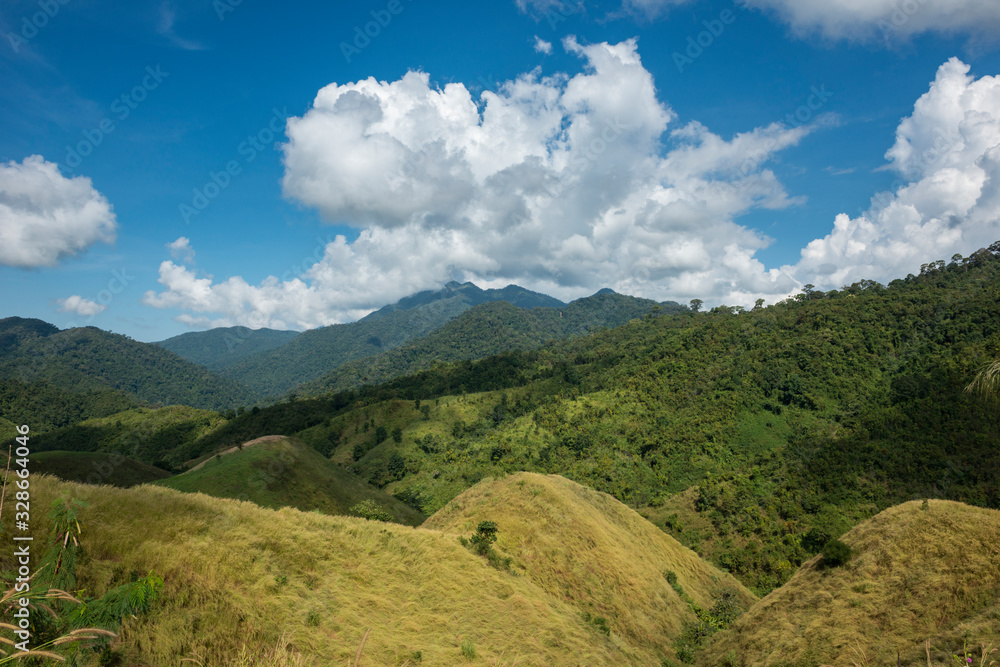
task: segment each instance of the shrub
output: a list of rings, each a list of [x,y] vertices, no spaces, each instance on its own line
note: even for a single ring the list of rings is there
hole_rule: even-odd
[[[485,557],[497,539],[497,524],[492,521],[481,521],[477,528],[477,532],[470,538],[470,542],[474,550]]]
[[[392,515],[382,506],[369,498],[349,508],[349,512],[356,515],[369,520],[388,522],[392,520]]]
[[[822,549],[822,553],[823,557],[822,564],[827,567],[835,567],[843,565],[849,561],[853,554],[851,548],[846,544],[838,539],[830,539]]]

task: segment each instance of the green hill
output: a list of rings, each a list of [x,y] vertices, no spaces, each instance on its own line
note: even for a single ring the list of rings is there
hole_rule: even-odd
[[[59,330],[43,322],[14,317],[0,320],[0,378],[28,383],[46,382],[68,392],[83,394],[116,390],[138,401],[163,404],[182,404],[205,408],[229,408],[249,402],[246,391],[233,381],[220,378],[156,345],[138,342],[126,336],[111,333],[92,327]]]
[[[218,372],[251,355],[267,351],[284,345],[300,334],[296,331],[286,331],[263,328],[254,330],[246,327],[228,327],[199,332],[189,332],[155,343],[158,345],[193,363],[203,366],[214,372]]]
[[[353,323],[329,326],[305,332],[279,348],[249,356],[227,368],[223,374],[253,389],[260,398],[282,396],[302,384],[317,379],[343,364],[355,360],[367,358],[397,347],[412,339],[429,334],[468,309],[480,304],[503,300],[522,308],[565,305],[560,301],[513,285],[500,290],[483,290],[471,283],[460,284],[452,281],[441,290],[422,292],[380,309]]]
[[[897,652],[903,665],[953,665],[966,646],[980,665],[980,643],[992,642],[995,648],[1000,635],[1000,511],[972,507],[954,502],[931,500],[924,510],[919,500],[888,509],[850,530],[842,539],[855,550],[851,560],[839,567],[825,567],[821,555],[805,563],[788,582],[759,602],[730,629],[719,633],[699,658],[699,664],[716,665],[721,657],[731,654],[730,665],[755,665],[824,664],[838,666],[896,664]]]
[[[317,510],[326,514],[347,515],[351,507],[363,501],[370,500],[385,508],[397,523],[416,526],[423,522],[425,517],[403,503],[371,486],[323,457],[311,447],[283,437],[265,438],[243,444],[236,450],[207,459],[198,467],[176,476],[155,483],[189,493],[202,493],[221,498],[235,498],[269,508],[293,507],[305,511]]]
[[[170,477],[170,472],[118,454],[110,454],[102,452],[52,451],[31,453],[31,474],[51,475],[66,481],[90,484],[104,484],[126,488]]]
[[[175,665],[186,659],[202,665],[418,665],[650,665],[673,657],[672,649],[649,641],[670,638],[680,613],[658,567],[673,566],[694,597],[707,598],[715,577],[724,577],[610,499],[557,479],[526,477],[524,487],[507,483],[503,496],[540,516],[571,515],[572,522],[552,521],[520,553],[522,575],[499,571],[460,544],[454,533],[287,509],[273,511],[248,503],[146,485],[125,490],[57,482],[51,477],[33,479],[32,500],[45,508],[60,494],[86,502],[79,515],[86,558],[76,561],[76,586],[95,596],[151,571],[163,577],[166,586],[147,613],[127,620],[101,661],[132,665]],[[580,585],[594,586],[593,600],[610,609],[627,609],[630,596],[646,588],[665,630],[656,626],[652,638],[629,635],[634,619],[608,618],[605,625],[580,612],[589,594]],[[35,544],[43,544],[52,522],[42,513],[30,523]],[[587,548],[578,572],[567,567],[578,544]],[[502,522],[499,533],[505,547],[519,528]],[[14,568],[12,549],[0,554],[0,570]],[[600,527],[592,536],[576,534],[581,527]],[[646,618],[640,623],[651,628],[657,621]],[[97,665],[99,656],[92,653],[88,665]],[[596,563],[598,555],[616,556]]]
[[[160,408],[136,408],[104,417],[85,420],[71,426],[32,436],[31,445],[34,452],[64,450],[80,452],[97,452],[123,456],[167,469],[181,469],[187,460],[202,452],[191,449],[196,441],[225,426],[227,420],[216,412],[179,406]]]
[[[82,420],[105,416],[130,409],[136,406],[135,400],[114,389],[102,388],[80,393],[75,393],[55,386],[46,381],[26,382],[15,379],[0,379],[0,414],[17,424],[27,424],[35,434],[77,423]],[[0,442],[4,442],[14,434],[0,430]]]
[[[564,307],[523,309],[503,301],[484,304],[471,308],[430,334],[402,346],[369,358],[344,364],[321,379],[301,386],[296,391],[308,395],[316,395],[380,383],[449,362],[478,359],[513,350],[529,350],[537,348],[549,341],[622,325],[630,320],[649,314],[655,306],[664,314],[687,311],[684,307],[672,303],[658,304],[654,301],[616,294],[608,289],[593,296],[577,300]]]

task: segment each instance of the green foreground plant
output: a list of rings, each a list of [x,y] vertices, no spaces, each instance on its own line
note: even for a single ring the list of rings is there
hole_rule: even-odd
[[[24,618],[15,624],[0,623],[0,628],[13,633],[13,639],[0,635],[0,643],[12,647],[13,651],[0,649],[0,665],[35,657],[55,660],[74,665],[85,664],[86,652],[100,651],[103,657],[112,655],[110,643],[123,619],[140,615],[148,611],[164,587],[163,579],[151,571],[146,577],[118,586],[98,598],[86,599],[79,590],[75,595],[67,592],[76,585],[76,563],[82,549],[79,538],[82,528],[77,512],[87,504],[68,498],[60,498],[52,503],[49,515],[52,525],[47,547],[36,570],[26,582],[15,581],[5,582],[0,605],[13,618]],[[19,610],[28,609],[26,616]]]

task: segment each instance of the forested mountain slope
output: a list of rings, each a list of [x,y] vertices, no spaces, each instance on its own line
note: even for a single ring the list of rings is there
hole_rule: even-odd
[[[513,285],[500,290],[483,290],[471,283],[460,284],[452,281],[441,290],[422,292],[380,309],[353,323],[329,326],[305,332],[281,347],[252,355],[228,367],[223,374],[252,388],[259,399],[281,396],[301,384],[315,380],[350,361],[367,358],[397,347],[412,339],[429,334],[470,308],[483,303],[504,300],[520,308],[548,307],[565,305],[560,301]]]
[[[155,343],[189,361],[204,366],[214,372],[219,372],[246,357],[280,347],[300,334],[296,331],[284,331],[269,329],[250,329],[246,327],[221,327],[204,331],[186,333]]]
[[[44,322],[13,317],[0,320],[0,378],[24,383],[45,382],[62,390],[78,394],[91,394],[111,389],[119,391],[136,400],[150,403],[179,404],[208,408],[229,408],[247,403],[247,392],[236,383],[213,375],[204,368],[182,359],[173,353],[154,344],[141,343],[125,336],[90,327],[61,330]]]
[[[479,305],[463,313],[431,334],[379,355],[345,364],[319,380],[301,386],[297,391],[306,395],[315,395],[355,388],[368,384],[377,384],[448,362],[479,359],[504,352],[534,349],[549,341],[618,326],[649,313],[655,308],[662,314],[686,312],[687,308],[674,303],[657,304],[655,301],[617,294],[610,290],[603,290],[592,296],[576,300],[564,307],[523,309],[503,301]]]

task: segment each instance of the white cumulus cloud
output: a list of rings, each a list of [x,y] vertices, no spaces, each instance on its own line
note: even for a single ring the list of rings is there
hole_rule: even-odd
[[[875,196],[869,209],[854,219],[845,213],[837,216],[831,234],[813,241],[802,252],[802,259],[792,271],[802,281],[827,288],[836,287],[866,278],[886,281],[918,270],[921,264],[937,259],[948,260],[955,253],[967,255],[1000,239],[1000,76],[971,77],[968,65],[953,57],[940,67],[930,89],[916,103],[912,114],[899,124],[894,145],[885,153],[891,169],[898,174],[899,188]]]
[[[190,244],[190,240],[183,236],[170,243],[165,245],[170,251],[171,257],[184,263],[189,264],[194,262],[195,253]]]
[[[81,252],[96,242],[112,243],[116,235],[116,217],[108,200],[93,187],[90,179],[80,176],[69,178],[63,177],[56,164],[45,161],[40,155],[32,155],[19,163],[12,161],[0,165],[0,264],[24,268],[56,265],[63,257]]]
[[[548,55],[552,53],[553,49],[552,43],[542,39],[536,35],[535,40],[534,48],[536,52],[542,53]]]
[[[410,72],[397,81],[366,80],[323,87],[307,114],[288,120],[283,187],[287,196],[319,211],[327,220],[360,227],[360,237],[349,243],[341,236],[327,244],[314,263],[291,279],[273,277],[254,287],[236,276],[219,282],[167,260],[159,269],[164,291],[145,295],[147,305],[185,310],[184,321],[201,326],[225,323],[301,328],[347,320],[418,290],[432,288],[448,280],[474,280],[482,286],[517,284],[568,299],[606,287],[648,297],[751,303],[755,296],[783,297],[797,287],[791,276],[764,267],[753,255],[771,240],[734,220],[753,208],[782,208],[796,203],[765,164],[778,152],[801,141],[815,126],[790,127],[777,123],[724,138],[694,120],[680,125],[673,110],[658,98],[652,76],[642,65],[635,41],[583,45],[568,37],[562,46],[584,62],[578,74],[529,72],[475,98],[461,82],[432,87],[428,73]]]
[[[1000,3],[994,1],[974,0],[740,0],[749,6],[773,11],[799,34],[818,32],[834,39],[868,40],[874,38],[891,42],[925,32],[960,33],[993,40],[1000,32]]]
[[[95,302],[84,298],[78,295],[74,295],[63,299],[57,299],[56,304],[59,312],[67,312],[86,317],[92,317],[106,310],[107,306]]]

